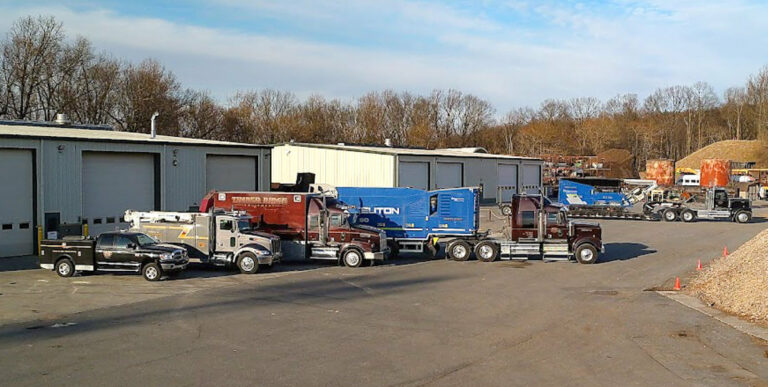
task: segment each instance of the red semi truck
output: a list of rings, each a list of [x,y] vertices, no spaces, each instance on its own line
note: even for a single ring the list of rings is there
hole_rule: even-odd
[[[212,209],[222,209],[228,211],[244,211],[250,215],[256,229],[279,236],[282,242],[283,260],[302,259],[336,260],[350,267],[359,267],[366,261],[384,260],[389,252],[384,232],[377,228],[361,225],[350,225],[349,214],[335,199],[320,194],[275,192],[222,192],[212,191],[203,198],[200,207],[200,212],[207,212]]]

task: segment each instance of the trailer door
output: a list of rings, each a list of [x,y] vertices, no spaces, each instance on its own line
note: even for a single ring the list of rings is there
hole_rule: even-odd
[[[456,163],[438,162],[437,165],[436,188],[439,189],[463,187],[463,163]]]
[[[429,189],[429,162],[421,162],[399,161],[399,187],[410,187],[425,190]]]

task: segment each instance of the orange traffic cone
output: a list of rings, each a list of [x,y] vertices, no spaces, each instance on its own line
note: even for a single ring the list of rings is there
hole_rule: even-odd
[[[727,257],[728,255],[728,251],[727,246],[724,246],[723,254],[723,258]]]
[[[673,288],[673,290],[679,291],[680,290],[681,290],[680,278],[678,277],[676,277],[675,284]]]
[[[699,258],[696,269],[697,271],[701,271],[702,269],[702,264],[700,259]]]

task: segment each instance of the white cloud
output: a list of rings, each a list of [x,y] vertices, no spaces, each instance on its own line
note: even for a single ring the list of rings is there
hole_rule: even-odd
[[[402,41],[381,45],[342,43],[318,36],[254,33],[170,22],[159,15],[153,18],[127,17],[100,8],[77,12],[67,7],[26,7],[3,10],[0,29],[7,30],[13,20],[27,14],[56,14],[69,34],[87,36],[97,47],[134,62],[147,57],[156,57],[176,73],[185,86],[210,90],[223,101],[238,90],[269,87],[296,92],[300,97],[315,93],[350,101],[368,91],[388,88],[426,93],[436,88],[456,88],[490,100],[501,114],[515,107],[539,104],[543,99],[588,96],[607,98],[618,93],[633,92],[644,96],[659,87],[705,80],[720,90],[740,83],[768,61],[759,48],[768,44],[767,7],[744,2],[720,3],[645,1],[617,1],[603,8],[514,1],[508,5],[522,18],[535,18],[540,26],[526,26],[515,20],[504,21],[477,11],[428,2],[414,3],[399,0],[390,2],[346,1],[246,2],[242,0],[228,0],[234,12],[254,12],[279,20],[288,20],[322,29],[345,23],[347,29],[357,29],[363,34],[391,34],[390,39],[427,40],[434,48],[419,50],[401,47]]]

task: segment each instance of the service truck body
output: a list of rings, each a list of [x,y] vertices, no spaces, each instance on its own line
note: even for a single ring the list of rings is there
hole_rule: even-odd
[[[336,199],[321,194],[307,193],[263,192],[210,192],[201,202],[200,211],[204,212],[213,209],[244,211],[250,215],[255,229],[276,235],[281,238],[284,260],[306,259],[339,260],[348,266],[355,267],[359,266],[365,261],[383,260],[389,252],[384,232],[377,228],[360,225],[350,225],[348,221],[349,215]]]
[[[235,265],[244,273],[255,273],[258,269],[258,265],[271,266],[282,257],[280,239],[275,235],[257,231],[251,229],[251,217],[245,213],[229,212],[192,213],[151,211],[147,212],[136,212],[128,210],[125,214],[125,220],[131,224],[131,230],[143,232],[161,241],[185,247],[191,257],[201,262],[218,266]]]
[[[479,190],[475,188],[462,188],[428,191],[411,188],[383,188],[335,187],[339,201],[354,208],[356,216],[352,217],[354,223],[373,226],[384,230],[392,248],[400,252],[410,252],[421,253],[438,243],[444,243],[457,238],[478,240],[486,235],[479,233]]]

